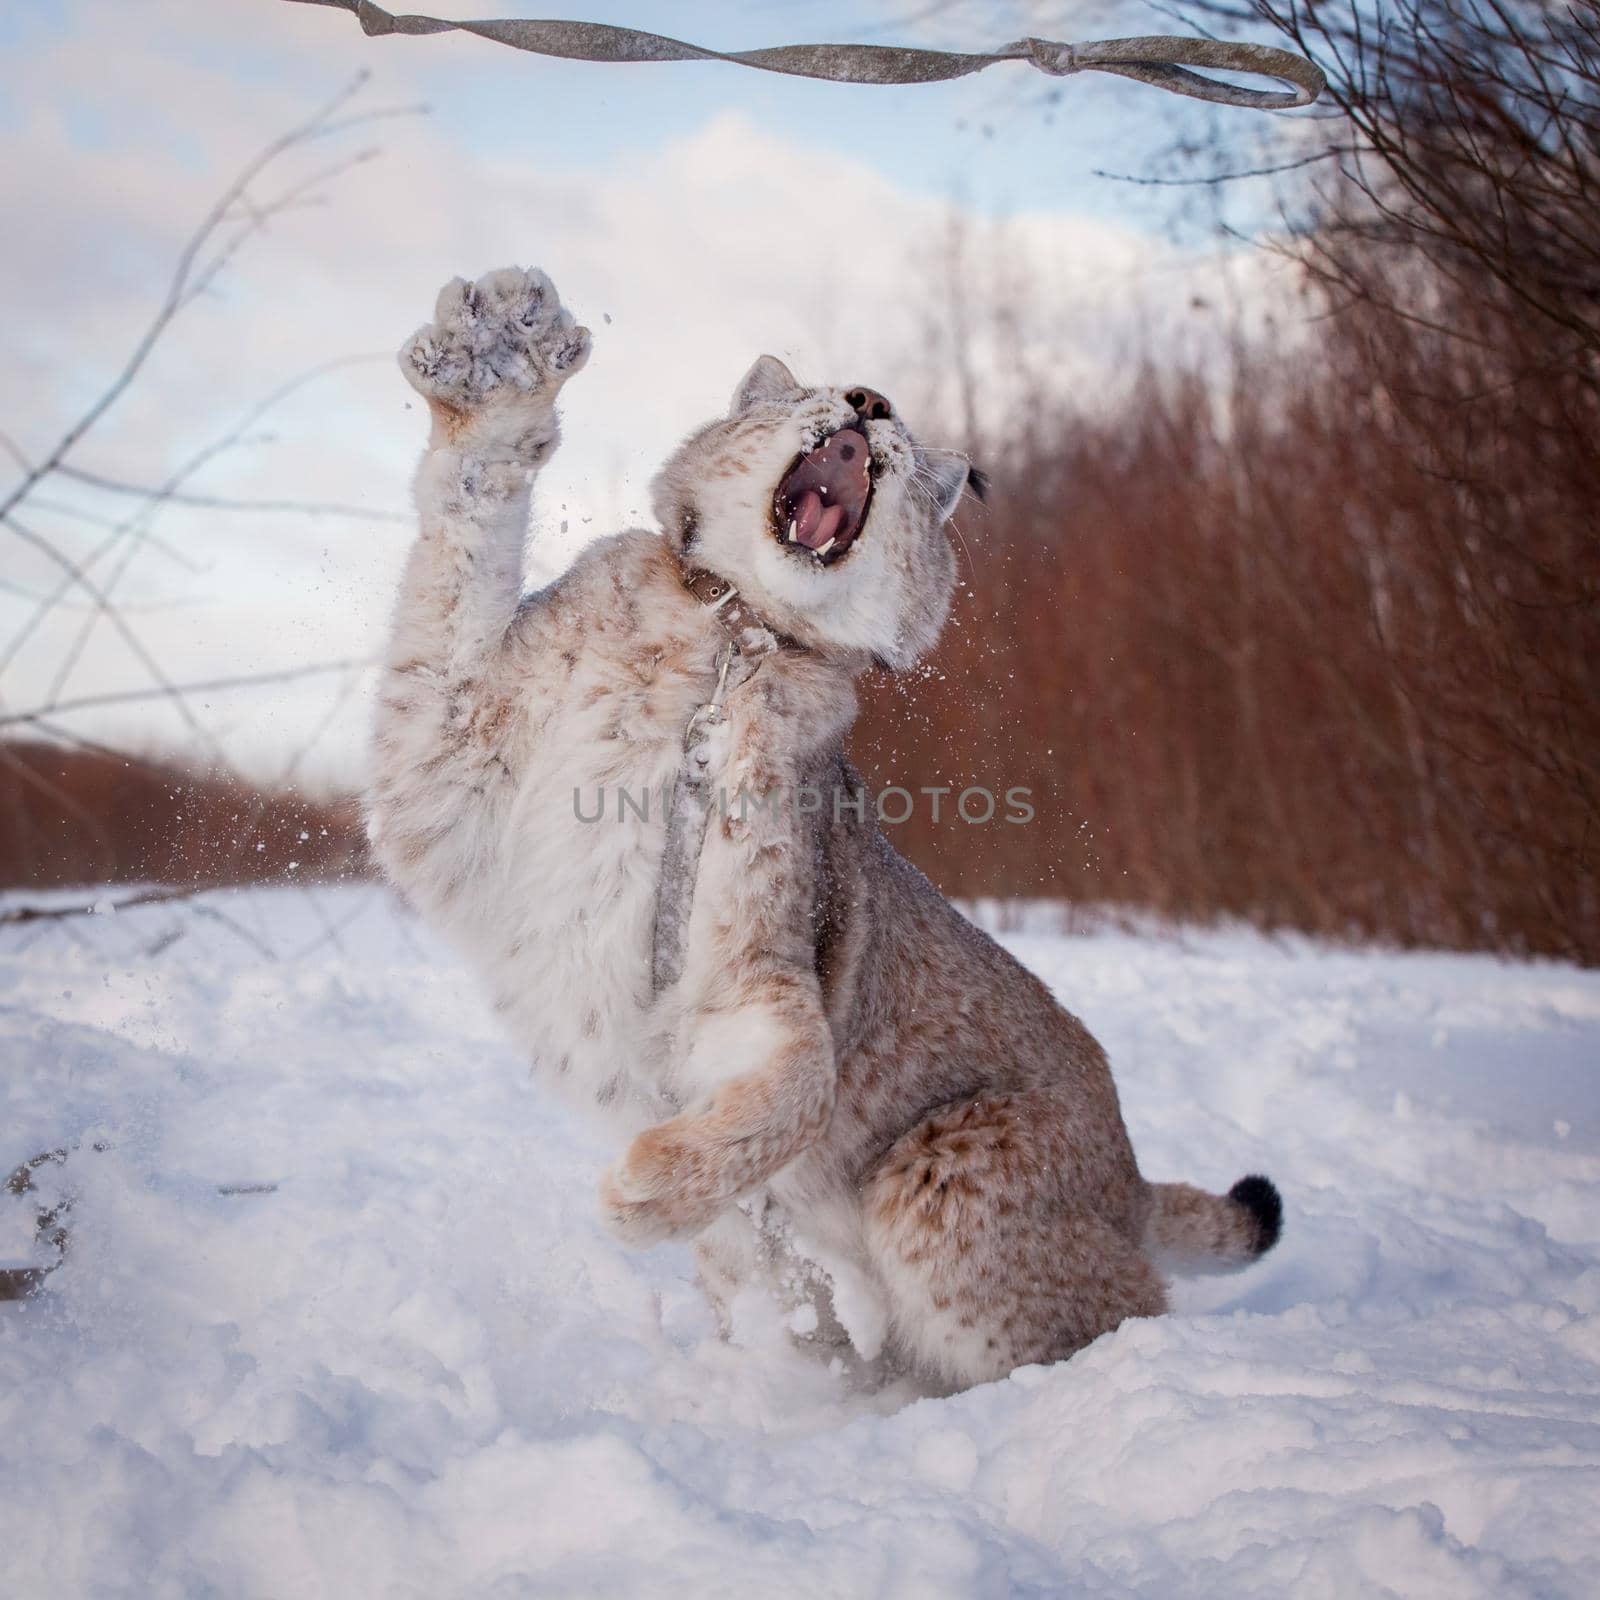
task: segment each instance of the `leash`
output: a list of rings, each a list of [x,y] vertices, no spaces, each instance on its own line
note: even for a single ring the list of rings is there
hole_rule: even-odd
[[[685,568],[680,575],[687,591],[710,611],[727,636],[717,656],[716,679],[711,697],[692,713],[685,727],[682,759],[667,810],[665,838],[658,877],[652,944],[652,993],[658,997],[682,976],[698,871],[712,804],[711,773],[713,732],[727,720],[726,696],[749,679],[765,660],[782,648],[801,648],[769,626],[742,602],[737,589],[726,579],[704,569]]]
[[[598,23],[556,20],[492,19],[453,21],[422,14],[392,14],[369,0],[292,0],[296,3],[330,6],[353,13],[367,36],[420,36],[459,31],[546,57],[602,63],[720,61],[775,73],[841,83],[872,85],[922,84],[961,78],[1001,62],[1022,61],[1055,78],[1090,71],[1117,75],[1170,92],[1215,103],[1264,110],[1288,109],[1312,104],[1325,86],[1325,74],[1304,56],[1273,47],[1214,39],[1158,35],[1068,43],[1028,37],[987,52],[973,53],[870,44],[817,44],[722,52],[653,33]],[[1267,78],[1288,86],[1282,90],[1253,89],[1204,75],[1193,68]]]

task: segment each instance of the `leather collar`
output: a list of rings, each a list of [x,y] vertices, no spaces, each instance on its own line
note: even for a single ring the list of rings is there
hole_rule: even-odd
[[[763,654],[775,647],[802,653],[806,648],[770,624],[743,599],[735,586],[727,579],[706,569],[680,562],[680,578],[687,591],[713,614],[736,648],[741,654]],[[762,644],[763,639],[771,640],[771,644]]]

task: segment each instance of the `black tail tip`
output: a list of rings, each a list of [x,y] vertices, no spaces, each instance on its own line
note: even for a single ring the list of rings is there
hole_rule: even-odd
[[[1250,1213],[1256,1228],[1255,1253],[1259,1256],[1272,1249],[1281,1235],[1283,1207],[1280,1195],[1274,1184],[1265,1176],[1249,1175],[1238,1181],[1229,1192],[1229,1198]]]

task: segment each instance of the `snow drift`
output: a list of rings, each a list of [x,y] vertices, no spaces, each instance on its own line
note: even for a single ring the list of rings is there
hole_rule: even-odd
[[[683,1247],[630,1256],[598,1230],[593,1184],[609,1150],[534,1090],[461,971],[377,890],[251,891],[117,918],[7,929],[0,961],[6,1087],[0,1166],[69,1140],[78,1152],[39,1180],[76,1193],[70,1259],[32,1302],[0,1306],[0,1557],[7,1592],[160,1596],[719,1596],[1304,1595],[1575,1596],[1592,1593],[1600,1530],[1600,974],[1476,958],[1352,953],[1240,934],[1007,936],[1110,1049],[1145,1172],[1226,1187],[1240,1171],[1270,1170],[1288,1206],[1283,1244],[1242,1276],[1179,1283],[1173,1315],[1126,1325],[1068,1362],[942,1400],[901,1389],[866,1395],[790,1345],[774,1311],[752,1300],[730,1345],[718,1341]],[[27,1210],[0,1208],[0,1259],[28,1259]]]

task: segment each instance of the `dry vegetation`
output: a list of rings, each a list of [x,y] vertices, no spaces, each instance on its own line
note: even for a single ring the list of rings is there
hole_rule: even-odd
[[[356,803],[283,790],[265,791],[228,773],[199,774],[172,763],[35,741],[12,741],[0,753],[0,884],[54,887],[117,882],[152,883],[199,888],[275,879],[304,882],[362,874],[366,866],[364,833]]]
[[[901,784],[1030,786],[1039,815],[1029,826],[932,824],[925,806],[895,837],[950,893],[1111,899],[1188,917],[1230,913],[1272,925],[1424,943],[1600,956],[1595,787],[1600,746],[1600,569],[1591,513],[1600,489],[1596,454],[1506,393],[1440,413],[1414,391],[1416,377],[1435,372],[1429,336],[1379,338],[1353,318],[1330,325],[1312,360],[1286,369],[1239,349],[1227,407],[1202,382],[1145,379],[1120,413],[1052,417],[997,466],[995,502],[967,521],[968,585],[930,676],[872,694],[856,744],[866,769]]]
[[[969,522],[970,585],[930,680],[875,696],[858,743],[867,767],[901,782],[1032,786],[1041,817],[1030,827],[907,824],[898,839],[949,892],[1111,899],[1188,917],[1234,913],[1266,924],[1403,941],[1600,958],[1600,458],[1600,169],[1600,55],[1591,17],[1538,7],[1432,3],[1390,9],[1388,32],[1372,37],[1358,8],[1269,14],[1329,68],[1336,103],[1305,223],[1289,241],[1321,325],[1291,363],[1243,339],[1203,373],[1143,377],[1111,410],[1042,401],[1031,423],[978,441],[999,486],[997,504]]]

